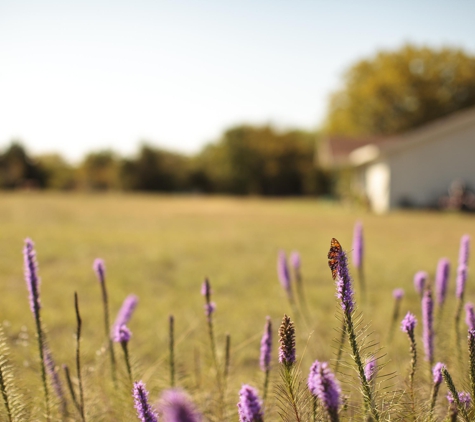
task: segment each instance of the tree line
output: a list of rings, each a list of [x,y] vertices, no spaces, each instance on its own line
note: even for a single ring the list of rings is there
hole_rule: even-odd
[[[0,189],[25,188],[148,191],[171,192],[190,192],[269,195],[317,195],[329,193],[335,185],[332,180],[343,179],[342,172],[330,174],[315,166],[317,134],[299,130],[281,132],[269,126],[240,125],[226,130],[218,141],[207,145],[197,154],[190,156],[158,148],[144,142],[135,157],[122,157],[113,151],[98,151],[87,154],[78,166],[69,165],[60,155],[45,155],[32,159],[19,142],[13,142],[0,156]],[[343,76],[341,87],[330,96],[327,114],[322,131],[325,136],[341,136],[357,138],[377,136],[389,136],[407,131],[456,111],[475,106],[475,57],[457,48],[447,47],[437,49],[406,44],[397,50],[390,51],[382,50],[351,65]]]
[[[270,126],[256,126],[242,125],[226,130],[218,141],[207,145],[197,154],[189,155],[173,152],[143,143],[134,157],[124,157],[111,150],[89,152],[78,165],[71,165],[58,154],[42,155],[33,158],[19,141],[13,141],[0,155],[0,189],[28,189],[87,190],[99,191],[110,190],[160,192],[205,193],[276,196],[289,195],[321,195],[330,192],[330,176],[315,165],[315,146],[318,136],[314,133],[296,130],[290,131],[279,131]]]

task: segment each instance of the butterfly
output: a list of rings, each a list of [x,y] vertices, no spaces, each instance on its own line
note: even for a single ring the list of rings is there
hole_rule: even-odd
[[[342,249],[341,245],[337,239],[333,238],[332,238],[331,242],[331,246],[329,251],[328,254],[328,264],[332,272],[332,278],[335,280],[337,276],[338,267],[339,263],[338,258],[340,255],[342,251]]]

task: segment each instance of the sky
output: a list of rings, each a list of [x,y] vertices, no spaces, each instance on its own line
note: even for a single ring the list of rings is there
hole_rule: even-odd
[[[340,86],[345,69],[359,59],[372,56],[379,49],[396,49],[407,42],[435,47],[455,46],[475,55],[475,2],[468,0],[413,1],[294,0],[174,0],[96,1],[0,0],[0,148],[4,148],[14,139],[20,139],[31,154],[58,152],[73,163],[78,161],[88,152],[111,148],[123,155],[133,155],[143,141],[155,146],[187,153],[196,153],[206,144],[217,140],[225,129],[242,123],[274,125],[279,128],[318,129],[324,121],[329,94]]]

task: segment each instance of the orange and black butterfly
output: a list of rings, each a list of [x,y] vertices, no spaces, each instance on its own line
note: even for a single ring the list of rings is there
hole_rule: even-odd
[[[332,278],[335,280],[337,276],[338,264],[338,258],[340,255],[342,251],[342,249],[341,245],[337,239],[333,238],[332,238],[331,242],[331,246],[329,251],[328,254],[328,264],[332,272]]]

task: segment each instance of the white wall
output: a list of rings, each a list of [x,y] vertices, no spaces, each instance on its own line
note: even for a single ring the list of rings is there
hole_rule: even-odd
[[[365,182],[366,188],[366,193],[372,210],[377,213],[383,213],[388,211],[390,204],[390,198],[389,189],[391,177],[389,167],[387,162],[381,161],[369,165],[366,169],[366,178]]]
[[[446,194],[451,183],[456,179],[462,179],[475,190],[475,122],[468,126],[463,127],[449,134],[439,134],[426,141],[387,156],[391,171],[390,190],[390,208],[399,207],[402,200],[410,200],[414,205],[421,206],[430,205],[442,195]]]

